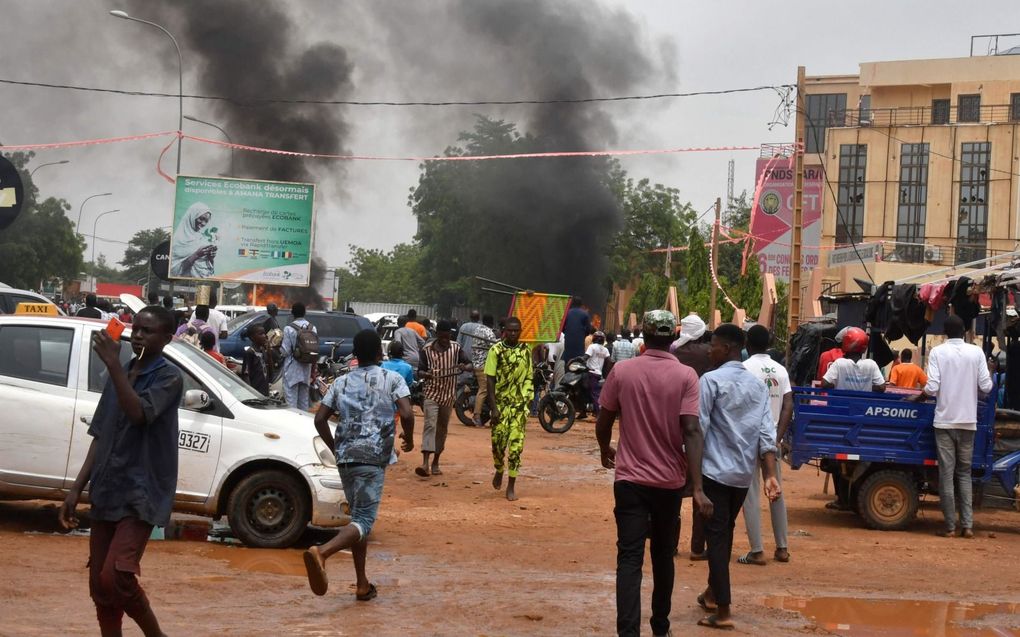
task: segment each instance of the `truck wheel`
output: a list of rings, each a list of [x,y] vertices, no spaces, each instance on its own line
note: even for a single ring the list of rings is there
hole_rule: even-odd
[[[866,478],[858,490],[857,500],[859,513],[869,528],[880,530],[903,530],[915,519],[919,504],[919,495],[916,482],[912,475],[899,471],[887,470],[877,472]]]
[[[230,525],[236,536],[248,546],[256,548],[284,548],[293,545],[300,537],[310,521],[310,501],[305,485],[295,476],[279,470],[260,470],[242,479],[235,487],[229,497],[227,511]]]

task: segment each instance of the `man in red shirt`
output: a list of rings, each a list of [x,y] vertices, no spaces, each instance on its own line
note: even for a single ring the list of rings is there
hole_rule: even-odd
[[[671,312],[657,310],[645,314],[643,330],[647,350],[640,356],[618,363],[608,377],[601,392],[596,434],[604,468],[615,468],[614,492],[618,550],[616,584],[618,635],[640,635],[641,613],[640,591],[646,537],[650,539],[653,579],[651,628],[654,635],[668,635],[670,627],[669,617],[674,580],[673,556],[679,519],[677,515],[689,468],[695,503],[710,510],[711,505],[702,488],[701,470],[703,437],[699,422],[699,387],[697,374],[668,352],[677,323]],[[618,451],[611,445],[612,429],[618,415],[620,419]]]
[[[828,369],[834,361],[843,357],[843,352],[841,347],[834,347],[820,354],[816,376],[816,380],[821,381]],[[844,328],[837,333],[835,340],[836,344],[841,344],[844,336],[848,328]]]

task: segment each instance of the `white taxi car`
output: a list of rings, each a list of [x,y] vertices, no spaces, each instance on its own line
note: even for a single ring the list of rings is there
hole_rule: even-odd
[[[184,391],[179,411],[179,474],[174,510],[214,517],[226,514],[236,536],[252,547],[286,547],[298,540],[308,524],[326,527],[343,525],[350,519],[340,510],[344,497],[333,453],[315,432],[312,415],[291,409],[264,397],[198,349],[176,340],[164,350],[165,357],[183,372]],[[102,321],[81,318],[25,315],[4,315],[0,317],[0,498],[34,498],[63,500],[84,461],[91,439],[86,433],[109,372],[89,346],[94,332],[106,326]],[[122,337],[121,359],[126,363],[132,356],[128,328]]]

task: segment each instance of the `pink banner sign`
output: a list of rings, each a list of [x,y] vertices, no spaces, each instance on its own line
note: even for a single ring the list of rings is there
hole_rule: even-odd
[[[756,168],[756,191],[753,199],[750,232],[753,237],[754,250],[763,272],[770,272],[778,279],[789,281],[790,274],[794,195],[794,158],[758,158]],[[823,176],[820,166],[804,166],[803,195],[802,260],[804,270],[808,271],[818,266],[821,237],[821,220],[823,185]]]

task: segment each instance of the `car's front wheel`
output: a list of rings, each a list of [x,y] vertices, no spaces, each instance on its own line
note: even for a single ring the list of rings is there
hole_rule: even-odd
[[[284,548],[293,545],[300,537],[310,521],[310,503],[307,489],[297,476],[278,470],[260,470],[242,479],[234,488],[229,497],[227,511],[230,525],[237,537],[248,546],[258,548]]]

